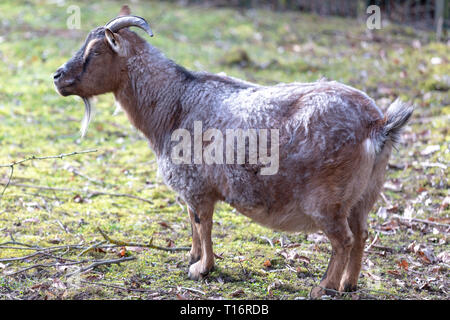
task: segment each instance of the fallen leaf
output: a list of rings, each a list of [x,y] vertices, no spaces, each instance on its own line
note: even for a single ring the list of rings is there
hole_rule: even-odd
[[[395,276],[400,276],[400,272],[397,270],[387,270],[387,274],[388,273]]]
[[[188,298],[181,294],[177,293],[176,296],[178,300],[188,300]]]
[[[231,294],[232,297],[238,297],[242,295],[243,293],[244,295],[244,291],[242,289],[238,289],[240,290],[237,290],[232,293]]]
[[[387,212],[392,213],[397,213],[399,208],[398,205],[392,205],[391,207],[387,208]]]
[[[73,197],[73,201],[76,203],[83,203],[84,201],[84,199],[78,194]]]
[[[264,261],[263,265],[268,268],[272,266],[272,265],[269,259],[268,259]]]
[[[173,228],[169,226],[166,222],[162,221],[163,222],[159,222],[159,226],[160,225],[165,228],[171,229]]]
[[[399,262],[398,263],[398,264],[401,269],[408,270],[409,265],[407,261],[403,259]]]

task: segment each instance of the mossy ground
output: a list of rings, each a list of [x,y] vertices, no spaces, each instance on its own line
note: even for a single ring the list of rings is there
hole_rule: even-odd
[[[364,21],[287,12],[277,13],[264,10],[239,11],[222,8],[185,7],[158,2],[132,4],[132,12],[148,19],[156,36],[148,40],[181,65],[194,70],[223,71],[230,75],[264,84],[298,81],[314,81],[322,77],[340,81],[367,92],[384,109],[397,96],[417,106],[412,121],[403,134],[404,142],[391,157],[384,198],[379,200],[369,217],[370,233],[369,244],[378,233],[378,240],[367,252],[360,281],[361,292],[337,298],[402,299],[448,299],[449,280],[448,255],[449,194],[448,189],[450,154],[449,45],[433,41],[433,34],[391,24],[369,33]],[[141,135],[131,127],[123,113],[113,117],[114,103],[112,95],[97,97],[97,114],[86,137],[81,140],[78,134],[83,111],[82,101],[75,97],[62,98],[53,89],[51,74],[78,49],[89,30],[108,21],[117,14],[122,3],[109,1],[81,2],[81,30],[67,30],[66,25],[68,3],[43,1],[2,1],[0,5],[0,165],[33,155],[55,155],[79,150],[98,149],[96,153],[58,159],[27,162],[15,167],[12,183],[73,189],[67,192],[9,186],[0,200],[0,243],[13,241],[44,247],[77,243],[87,247],[103,239],[96,228],[100,227],[115,239],[144,243],[153,238],[153,243],[164,246],[190,246],[190,226],[187,214],[176,202],[176,195],[158,179],[154,155]],[[331,246],[318,234],[310,236],[275,232],[254,223],[221,203],[216,210],[213,234],[214,248],[218,257],[215,270],[202,283],[187,279],[188,260],[186,251],[172,253],[148,248],[112,248],[79,256],[81,250],[59,251],[52,256],[39,256],[16,262],[0,262],[0,299],[175,299],[179,298],[270,299],[307,298],[310,288],[319,281],[326,268]],[[138,258],[118,265],[101,266],[72,280],[66,278],[67,271],[63,266],[37,267],[12,276],[8,274],[38,263],[47,264],[72,260],[114,259],[124,254]],[[104,196],[90,197],[86,189],[129,194],[153,200],[153,204],[129,198]],[[1,247],[0,259],[31,254],[33,250],[6,249]],[[396,219],[396,215],[431,221],[436,224]],[[1,168],[0,179],[7,182],[10,172],[9,168]]]

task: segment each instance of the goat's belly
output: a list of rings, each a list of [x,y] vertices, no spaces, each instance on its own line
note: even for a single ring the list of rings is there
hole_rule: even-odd
[[[284,206],[283,208],[275,210],[271,210],[264,207],[252,208],[243,208],[236,205],[233,205],[239,212],[260,224],[275,230],[289,232],[306,232],[308,233],[317,231],[318,229],[312,218],[304,212],[297,204],[293,203]]]

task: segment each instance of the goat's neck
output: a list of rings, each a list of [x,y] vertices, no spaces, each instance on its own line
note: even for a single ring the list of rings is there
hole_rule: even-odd
[[[181,101],[182,96],[186,89],[187,82],[186,75],[182,73],[182,69],[172,61],[164,57],[160,52],[153,48],[147,51],[142,53],[130,59],[128,66],[128,77],[124,83],[115,93],[115,97],[127,114],[133,125],[142,132],[148,138],[151,147],[158,156],[166,151],[172,131],[176,129],[181,120],[181,117],[187,112],[183,108]]]

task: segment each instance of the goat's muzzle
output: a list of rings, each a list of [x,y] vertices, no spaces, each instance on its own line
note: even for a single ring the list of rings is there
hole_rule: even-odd
[[[70,78],[64,77],[66,71],[64,67],[60,67],[53,75],[53,79],[55,87],[58,93],[62,95],[63,96],[67,96],[71,94],[72,93],[68,90],[75,82],[75,80]]]

